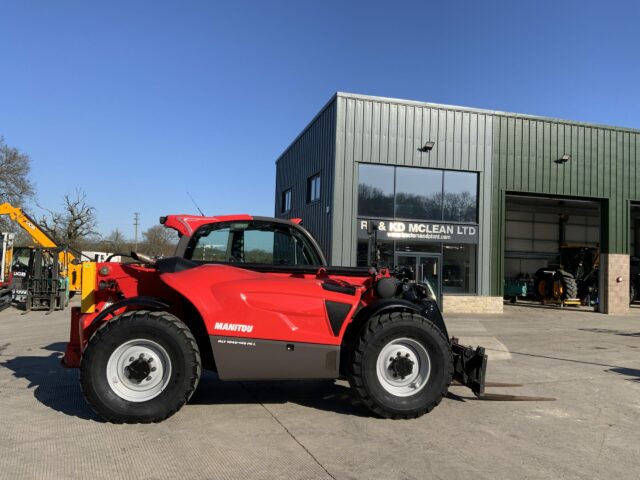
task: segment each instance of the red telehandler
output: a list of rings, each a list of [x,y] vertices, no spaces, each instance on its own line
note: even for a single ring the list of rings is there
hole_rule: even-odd
[[[483,348],[465,347],[449,336],[439,309],[425,285],[411,281],[406,270],[329,266],[314,238],[296,221],[241,215],[210,217],[182,215],[162,217],[160,222],[180,235],[175,257],[152,259],[132,251],[132,263],[83,263],[82,307],[72,308],[71,337],[63,361],[67,367],[79,367],[81,388],[90,406],[105,420],[118,423],[159,422],[175,413],[187,402],[198,385],[202,368],[214,370],[221,380],[332,379],[346,378],[361,401],[377,415],[388,418],[413,418],[423,415],[439,404],[452,381],[468,386],[476,395],[483,395],[487,360]]]

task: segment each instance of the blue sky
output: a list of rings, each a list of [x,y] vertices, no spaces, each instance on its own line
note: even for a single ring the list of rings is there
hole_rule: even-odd
[[[632,1],[443,2],[267,1],[246,2],[182,1],[0,1],[0,136],[31,156],[39,204],[58,209],[64,193],[83,187],[98,212],[100,230],[105,234],[116,227],[133,237],[133,211],[140,211],[143,229],[155,224],[160,214],[196,212],[185,191],[189,190],[207,214],[240,212],[273,215],[276,158],[336,91],[350,92],[526,113],[640,128],[640,3]]]

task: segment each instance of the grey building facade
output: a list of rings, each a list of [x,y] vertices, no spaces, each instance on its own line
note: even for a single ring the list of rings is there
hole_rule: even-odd
[[[629,256],[637,227],[632,212],[640,196],[640,131],[501,112],[343,93],[336,93],[277,160],[275,215],[284,218],[301,217],[306,228],[317,238],[331,264],[353,266],[366,262],[367,227],[370,221],[379,224],[380,262],[387,265],[405,264],[434,281],[447,311],[501,311],[504,277],[546,263],[556,251],[559,241],[595,245],[601,251],[601,311],[614,312],[616,300],[629,285]],[[558,214],[567,225],[558,235]]]

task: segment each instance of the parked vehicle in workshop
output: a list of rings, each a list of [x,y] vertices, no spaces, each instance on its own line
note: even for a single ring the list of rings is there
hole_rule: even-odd
[[[556,263],[540,269],[535,274],[535,291],[538,298],[544,302],[556,302],[566,305],[593,305],[598,303],[599,255],[599,248],[585,245],[570,245],[562,244],[560,248],[560,253]]]

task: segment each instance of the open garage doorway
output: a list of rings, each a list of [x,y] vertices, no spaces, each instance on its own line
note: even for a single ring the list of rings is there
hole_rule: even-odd
[[[569,305],[594,309],[598,302],[598,279],[600,240],[600,202],[566,198],[513,195],[506,195],[504,271],[505,283],[505,298],[513,302],[518,301],[538,305],[542,304]]]
[[[630,206],[630,237],[630,253],[631,257],[630,262],[630,296],[632,313],[640,313],[640,203],[632,202]]]

